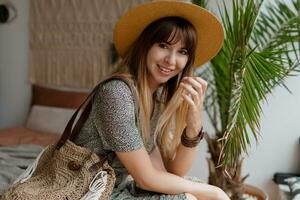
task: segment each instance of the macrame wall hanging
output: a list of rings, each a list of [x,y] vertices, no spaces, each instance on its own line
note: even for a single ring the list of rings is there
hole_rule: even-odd
[[[37,84],[56,86],[61,86],[85,88],[91,88],[112,71],[115,67],[112,63],[113,28],[117,20],[124,11],[135,5],[148,0],[31,0],[30,17],[30,66],[31,82]]]

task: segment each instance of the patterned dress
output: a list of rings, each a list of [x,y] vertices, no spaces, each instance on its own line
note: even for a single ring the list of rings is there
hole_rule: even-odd
[[[143,147],[143,144],[135,113],[136,113],[135,100],[128,85],[123,80],[113,79],[101,84],[96,94],[91,112],[81,131],[75,139],[74,142],[78,145],[91,149],[99,155],[108,155],[108,162],[116,172],[116,183],[110,198],[112,200],[129,200],[133,199],[138,200],[177,200],[186,199],[185,194],[173,195],[168,195],[157,193],[144,191],[143,193],[137,195],[134,191],[135,184],[133,180],[128,178],[128,172],[119,160],[114,152],[127,152],[137,150]],[[155,145],[153,141],[153,133],[158,117],[158,110],[156,105],[151,120],[151,138],[145,146],[146,149],[149,154],[154,150]]]

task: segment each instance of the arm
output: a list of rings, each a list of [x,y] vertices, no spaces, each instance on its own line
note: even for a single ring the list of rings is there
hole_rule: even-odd
[[[194,186],[192,182],[162,170],[160,170],[154,167],[148,154],[146,150],[143,148],[136,151],[126,152],[116,152],[117,156],[140,187],[146,190],[158,192],[168,194],[178,194],[186,192],[191,192]]]
[[[129,172],[140,187],[146,190],[158,192],[167,194],[171,194],[190,193],[197,197],[198,200],[229,200],[225,193],[217,187],[206,184],[193,182],[188,180],[183,179],[183,178],[167,172],[156,169],[154,168],[149,156],[144,148],[142,148],[136,151],[126,152],[116,152],[117,156]]]
[[[156,168],[158,170],[162,171],[167,172],[167,171],[163,162],[163,160],[160,152],[158,147],[156,146],[154,150],[151,152],[150,157],[151,162],[154,168]]]
[[[157,146],[150,155],[150,158],[153,165],[157,170],[168,172],[182,177],[186,175],[186,174],[189,170],[193,163],[195,157],[197,153],[197,148],[188,148],[182,145],[181,144],[178,148],[177,154],[174,160],[166,159],[168,158],[162,158],[162,154]],[[185,162],[185,165],[181,164]],[[193,152],[188,152],[191,151]]]
[[[191,168],[194,162],[195,158],[197,154],[197,149],[199,148],[193,147],[195,148],[190,148],[186,147],[181,144],[180,144],[177,150],[175,158],[172,160],[164,157],[163,159],[164,165],[166,168],[168,172],[175,174],[179,176],[185,176]]]
[[[186,128],[186,135],[192,138],[199,134],[199,132],[202,126],[202,112],[203,108],[204,96],[207,86],[207,82],[199,77],[184,77],[179,87],[183,87],[185,92],[181,95],[189,107],[188,114],[186,120],[187,127]],[[190,148],[183,146],[181,143],[178,147],[175,158],[172,160],[165,158],[163,159],[166,168],[169,172],[177,175],[182,176],[186,175],[191,168],[194,160],[197,153],[197,147]]]
[[[169,160],[165,158],[163,159],[160,151],[158,147],[156,147],[150,155],[150,158],[153,165],[157,170],[168,172],[182,177],[189,169],[190,168],[186,169],[187,166],[192,166],[195,157],[197,152],[197,148],[188,148],[182,145],[180,145],[176,156],[174,160]],[[173,166],[181,166],[179,167],[174,169],[170,168]],[[187,163],[183,166],[182,163]],[[167,170],[165,166],[169,167]],[[186,152],[188,151],[194,151],[192,152]],[[164,162],[168,162],[167,164]]]

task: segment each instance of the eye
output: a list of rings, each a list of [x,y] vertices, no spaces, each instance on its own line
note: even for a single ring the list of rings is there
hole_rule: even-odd
[[[183,55],[188,55],[188,51],[185,49],[181,49],[180,51],[179,49],[179,53]]]
[[[166,43],[165,43],[162,42],[158,44],[159,47],[165,49],[169,48],[168,47]]]

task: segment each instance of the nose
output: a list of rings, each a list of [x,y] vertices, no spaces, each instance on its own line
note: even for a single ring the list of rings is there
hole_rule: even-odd
[[[175,65],[176,63],[176,54],[173,52],[169,52],[165,57],[165,62],[169,65]]]

